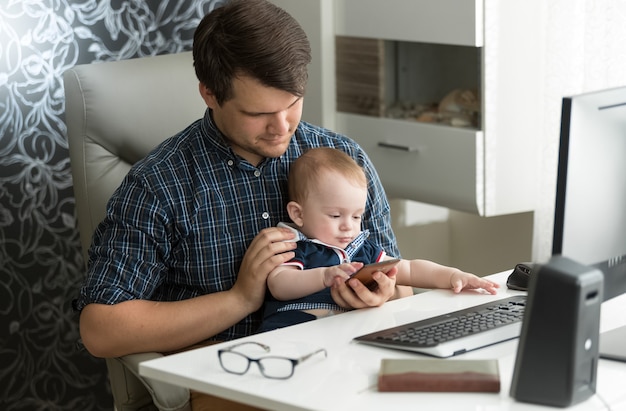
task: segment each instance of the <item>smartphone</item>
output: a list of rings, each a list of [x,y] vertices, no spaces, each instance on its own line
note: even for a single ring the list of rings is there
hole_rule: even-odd
[[[365,265],[349,278],[355,278],[362,282],[368,289],[373,291],[377,288],[378,284],[372,277],[373,273],[380,271],[386,273],[400,261],[400,259],[394,259],[390,260],[386,260],[371,264]]]

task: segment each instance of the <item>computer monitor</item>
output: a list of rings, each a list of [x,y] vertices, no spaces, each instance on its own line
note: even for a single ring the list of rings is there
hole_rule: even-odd
[[[597,268],[604,274],[604,301],[626,293],[626,86],[575,95],[563,98],[553,241],[552,255],[562,255],[583,264]],[[604,343],[608,351],[609,336],[601,337],[601,357]],[[622,360],[626,360],[626,347],[619,341]],[[626,335],[626,327],[622,327],[620,338]]]
[[[576,95],[563,98],[554,229],[552,254],[566,256],[582,264],[596,266],[606,275],[613,274],[605,270],[626,262],[626,87],[621,87]],[[605,300],[626,292],[626,270],[623,277],[604,279],[611,287],[605,295]]]

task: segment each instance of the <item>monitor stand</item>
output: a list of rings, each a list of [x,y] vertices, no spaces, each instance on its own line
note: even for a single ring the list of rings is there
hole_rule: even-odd
[[[603,273],[604,279],[604,285],[603,302],[626,293],[626,255],[617,257],[591,266],[597,268]],[[604,332],[600,334],[599,343],[599,356],[602,358],[626,362],[626,326],[622,326],[615,329]]]

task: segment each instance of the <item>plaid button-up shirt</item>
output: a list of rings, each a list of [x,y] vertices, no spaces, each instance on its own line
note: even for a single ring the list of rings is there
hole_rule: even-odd
[[[382,186],[367,155],[354,141],[330,131],[300,122],[287,150],[281,157],[265,159],[259,166],[254,166],[234,154],[211,119],[211,114],[208,109],[205,116],[159,146],[143,160],[134,165],[108,203],[105,218],[96,230],[90,250],[87,278],[74,305],[78,311],[90,303],[111,304],[137,299],[160,301],[174,301],[230,289],[234,283],[243,257],[250,242],[263,229],[289,219],[286,210],[286,182],[290,164],[307,149],[322,146],[334,147],[345,151],[364,167],[369,183],[368,206],[363,218],[364,229],[369,229],[373,240],[391,255],[399,255],[390,223],[389,206]],[[214,338],[220,340],[227,340],[248,335],[257,328],[260,319],[258,313],[248,317]]]

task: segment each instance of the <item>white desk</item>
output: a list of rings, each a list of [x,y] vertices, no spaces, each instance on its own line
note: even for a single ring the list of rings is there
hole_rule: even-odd
[[[219,363],[216,350],[234,344],[228,342],[145,362],[140,365],[140,374],[147,377],[272,410],[390,410],[416,408],[438,410],[521,410],[554,409],[514,401],[509,394],[515,359],[517,339],[467,353],[454,358],[498,358],[502,386],[500,394],[466,393],[379,393],[375,387],[381,358],[417,358],[417,354],[368,346],[353,342],[353,337],[396,325],[464,308],[519,293],[507,289],[504,283],[509,271],[489,276],[502,285],[497,296],[467,292],[457,295],[448,290],[435,290],[387,303],[382,307],[359,310],[241,339],[261,342],[270,346],[275,354],[305,354],[313,348],[325,347],[329,356],[312,358],[298,365],[293,376],[287,380],[273,380],[262,377],[253,363],[247,374],[240,376],[224,372]],[[569,409],[576,410],[594,410],[607,409],[606,403],[611,404],[611,410],[626,410],[626,363],[601,359],[598,366],[597,393],[586,401]],[[604,302],[602,309],[601,332],[626,324],[626,295]]]

